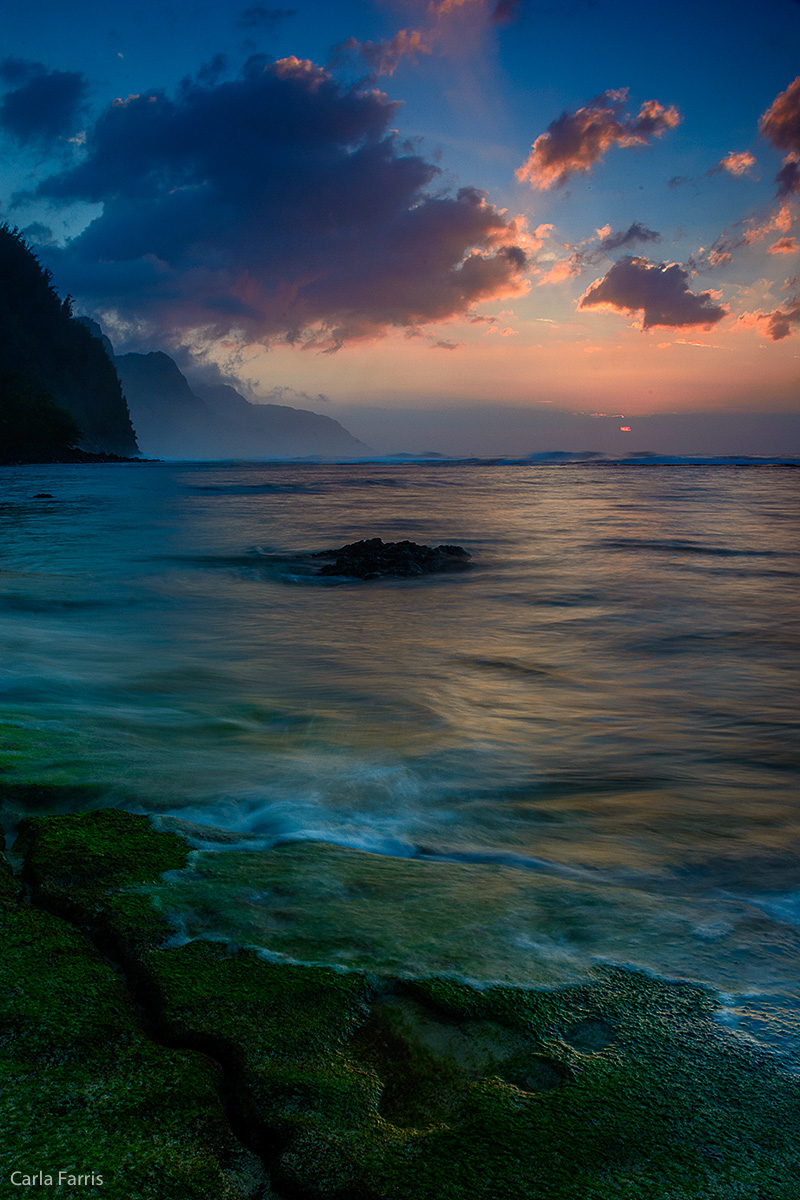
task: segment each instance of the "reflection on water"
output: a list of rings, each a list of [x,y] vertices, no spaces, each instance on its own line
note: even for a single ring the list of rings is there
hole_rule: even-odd
[[[260,843],[303,837],[430,860],[514,863],[663,897],[736,895],[777,923],[800,925],[797,674],[800,642],[795,595],[800,564],[800,492],[796,470],[763,467],[144,465],[5,469],[0,507],[0,714],[30,735],[44,732],[35,767],[40,777],[99,784],[99,798],[231,827]],[[372,536],[464,545],[475,569],[455,576],[352,583],[301,580],[286,567],[287,557]],[[774,871],[781,877],[782,906],[761,903]],[[31,765],[12,750],[9,762],[22,775]]]

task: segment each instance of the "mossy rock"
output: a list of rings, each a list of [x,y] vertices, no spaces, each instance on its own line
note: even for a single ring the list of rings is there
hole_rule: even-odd
[[[166,1048],[149,1037],[124,982],[83,933],[58,917],[25,903],[10,872],[0,873],[0,1126],[3,1130],[0,1158],[0,1195],[19,1195],[19,1188],[10,1185],[12,1173],[50,1172],[57,1181],[59,1170],[102,1178],[102,1185],[42,1187],[42,1194],[73,1198],[95,1195],[125,1200],[206,1200],[210,1195],[226,1200],[253,1200],[263,1192],[263,1171],[259,1160],[233,1135],[220,1096],[221,1070],[211,1059],[190,1050]]]
[[[710,990],[623,968],[595,968],[584,982],[549,988],[477,987],[445,975],[417,980],[320,965],[303,965],[205,938],[176,945],[163,911],[184,877],[187,845],[177,836],[156,832],[144,817],[96,813],[69,818],[38,818],[24,826],[21,845],[34,898],[85,927],[124,962],[128,987],[146,1010],[150,1030],[161,1042],[209,1055],[224,1068],[228,1117],[267,1163],[279,1194],[310,1200],[663,1200],[800,1200],[800,1080],[784,1062],[717,1023],[718,998]]]

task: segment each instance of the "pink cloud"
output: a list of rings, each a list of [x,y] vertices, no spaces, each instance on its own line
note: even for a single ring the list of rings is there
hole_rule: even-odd
[[[731,151],[719,161],[718,167],[732,175],[739,177],[745,174],[754,166],[756,161],[754,156],[748,151],[736,152]]]
[[[603,278],[592,284],[579,302],[579,308],[633,313],[641,311],[643,330],[655,327],[685,327],[698,325],[711,326],[721,320],[727,313],[726,309],[712,302],[714,298],[711,292],[695,294],[688,288],[689,272],[678,264],[654,264],[640,257],[628,257],[618,261]]]
[[[748,222],[744,231],[733,234],[726,231],[718,237],[710,249],[706,251],[702,248],[688,261],[693,270],[707,270],[726,264],[732,260],[734,252],[746,245],[755,245],[774,233],[788,234],[793,222],[793,215],[789,204],[783,204],[759,222],[754,219]],[[782,251],[769,251],[777,253]]]
[[[515,172],[521,181],[528,181],[535,190],[546,190],[564,185],[572,174],[588,172],[611,147],[618,146],[625,148],[646,145],[649,139],[679,125],[680,115],[674,106],[667,108],[655,100],[644,102],[636,116],[629,116],[624,111],[628,89],[604,92],[584,107],[573,113],[564,112],[534,141],[529,159]]]
[[[577,255],[571,255],[570,258],[561,261],[554,264],[550,270],[537,282],[536,286],[539,287],[546,285],[559,283],[580,273],[581,265]]]
[[[402,60],[407,58],[413,64],[421,54],[430,55],[433,51],[432,37],[418,30],[401,29],[393,38],[377,42],[368,41],[361,43],[352,37],[333,49],[334,60],[347,52],[357,53],[368,66],[375,75],[393,75]]]
[[[799,247],[795,238],[788,237],[784,237],[779,239],[769,247],[768,253],[773,254],[789,254],[796,253]]]
[[[759,225],[753,224],[744,232],[743,239],[745,244],[752,244],[764,240],[771,232],[788,233],[793,221],[793,215],[788,205],[784,204],[764,222]]]

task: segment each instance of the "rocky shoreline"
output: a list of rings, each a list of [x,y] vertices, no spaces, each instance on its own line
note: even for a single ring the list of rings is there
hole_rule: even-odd
[[[153,462],[157,460],[140,457],[128,457],[110,453],[95,453],[78,449],[66,449],[53,454],[19,458],[5,458],[0,455],[0,466],[54,465],[65,464],[100,463],[130,463]]]
[[[184,835],[155,829],[149,818],[115,810],[24,819],[0,875],[0,917],[4,932],[0,997],[3,1144],[1,1177],[50,1171],[54,1185],[42,1193],[74,1198],[93,1195],[130,1200],[501,1200],[792,1200],[800,1195],[800,1079],[786,1063],[717,1023],[718,998],[710,990],[621,967],[596,967],[584,982],[558,987],[473,986],[444,975],[419,978],[289,961],[273,953],[182,933],[171,914],[170,887],[192,877],[195,854]],[[96,1182],[55,1185],[58,1169],[94,1176]]]

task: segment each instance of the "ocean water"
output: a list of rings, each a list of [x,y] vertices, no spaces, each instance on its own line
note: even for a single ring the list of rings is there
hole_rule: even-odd
[[[0,481],[0,706],[8,771],[67,786],[49,802],[55,807],[116,805],[229,830],[236,852],[311,841],[369,852],[442,880],[442,863],[453,866],[452,922],[462,930],[472,888],[476,913],[490,893],[506,972],[524,980],[527,957],[572,965],[614,960],[721,988],[720,1020],[787,1053],[800,1042],[800,805],[798,735],[800,472],[792,466],[551,464],[144,464],[5,468]],[[303,554],[372,536],[465,546],[474,565],[461,574],[362,582],[313,578]],[[526,889],[548,900],[546,929],[525,908]],[[464,952],[451,954],[452,971],[491,976]],[[439,890],[437,919],[447,925],[447,900]],[[5,815],[12,823],[26,806],[17,798]]]

